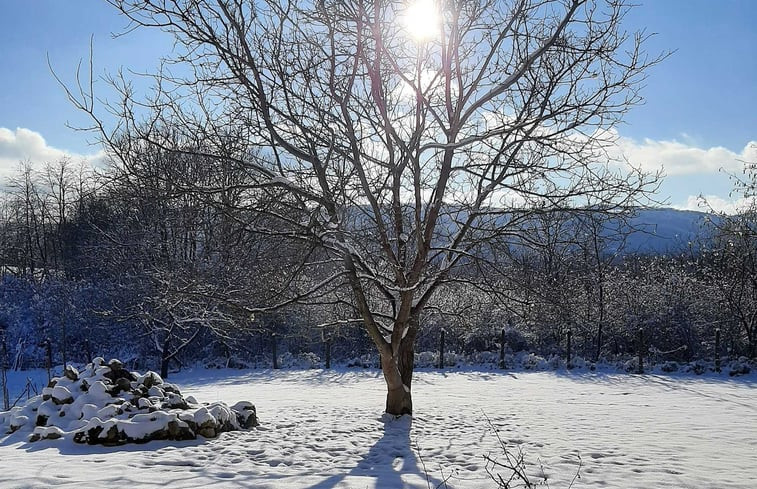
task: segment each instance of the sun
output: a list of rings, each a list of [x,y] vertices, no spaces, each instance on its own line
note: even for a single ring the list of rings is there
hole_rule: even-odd
[[[440,29],[440,17],[438,9],[438,0],[413,0],[407,7],[403,15],[403,24],[413,39],[420,42],[428,41],[437,37]]]

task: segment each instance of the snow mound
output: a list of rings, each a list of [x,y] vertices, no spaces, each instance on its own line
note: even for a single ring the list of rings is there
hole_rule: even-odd
[[[28,400],[25,404],[0,413],[0,433],[11,433],[21,430],[31,431],[30,440],[69,438],[78,443],[113,445],[147,442],[153,440],[189,440],[198,437],[213,438],[222,432],[245,429],[258,425],[254,404],[244,401],[229,406],[222,402],[200,404],[191,396],[184,397],[177,386],[166,382],[155,372],[140,373],[127,371],[121,361],[113,359],[106,364],[99,356],[81,372],[71,366],[67,366],[62,377],[54,378],[41,394]]]

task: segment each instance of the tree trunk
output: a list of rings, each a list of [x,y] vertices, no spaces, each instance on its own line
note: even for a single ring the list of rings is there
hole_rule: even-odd
[[[60,317],[61,327],[61,351],[64,369],[67,365],[67,333],[65,313],[62,313]],[[67,301],[65,301],[63,307],[67,307]]]
[[[168,379],[168,370],[170,358],[169,352],[170,342],[170,336],[166,336],[163,345],[163,349],[161,357],[161,369],[160,376],[164,379]]]
[[[408,313],[409,302],[405,302],[398,315],[404,320],[395,320],[394,328],[391,340],[384,338],[375,321],[356,271],[354,261],[349,253],[344,254],[344,263],[347,276],[355,297],[358,309],[363,319],[366,330],[374,342],[380,355],[381,368],[387,385],[386,413],[397,416],[412,414],[411,382],[414,364],[414,345],[418,327],[418,317]],[[406,299],[411,300],[413,294],[409,294]]]
[[[744,331],[745,331],[747,339],[747,346],[746,353],[749,359],[753,359],[757,358],[757,334],[755,334],[755,326],[746,319],[742,318],[740,322],[741,322]]]
[[[595,363],[599,361],[601,354],[603,338],[602,339],[603,333],[603,323],[601,319],[598,326],[596,338],[596,342],[594,356],[593,360]]]
[[[397,416],[412,414],[412,406],[411,385],[414,366],[414,346],[416,333],[412,327],[402,340],[397,355],[392,357],[385,355],[381,355],[381,365],[387,387],[386,413]]]

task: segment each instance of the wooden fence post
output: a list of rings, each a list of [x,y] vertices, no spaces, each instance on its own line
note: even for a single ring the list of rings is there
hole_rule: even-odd
[[[503,327],[501,331],[500,346],[499,368],[504,369],[505,367],[505,349],[506,335],[506,331]]]
[[[569,329],[567,332],[567,340],[566,365],[567,369],[572,369],[572,330]]]
[[[325,340],[325,368],[330,370],[331,366],[331,348],[332,340],[330,336],[327,336]]]
[[[48,383],[50,383],[52,379],[51,375],[52,361],[52,355],[51,342],[50,338],[46,338],[43,342],[43,346],[45,347],[46,351],[46,367],[48,379]]]
[[[714,349],[715,349],[714,353],[715,359],[715,372],[721,372],[721,361],[720,352],[721,332],[720,328],[716,328],[715,333],[715,344]]]
[[[644,333],[641,327],[638,332],[638,367],[637,374],[644,374],[643,354],[644,346]]]
[[[445,339],[445,331],[443,327],[440,332],[439,355],[438,369],[443,369],[444,367],[444,361]]]
[[[2,363],[1,368],[2,393],[3,399],[3,410],[8,411],[10,408],[9,397],[9,393],[7,385],[7,380],[8,360],[6,340],[4,330],[2,333],[2,358],[0,358],[0,362]]]
[[[91,347],[90,343],[88,339],[84,339],[84,346],[87,360],[87,364],[91,364],[92,362],[92,354]]]
[[[272,333],[271,336],[272,345],[273,365],[273,369],[279,369],[278,359],[277,348],[277,338],[275,333]]]

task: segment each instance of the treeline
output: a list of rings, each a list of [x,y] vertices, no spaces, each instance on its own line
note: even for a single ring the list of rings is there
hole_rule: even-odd
[[[346,359],[372,351],[370,341],[359,324],[350,292],[345,284],[323,279],[331,273],[329,260],[323,260],[316,243],[292,240],[285,222],[307,222],[308,216],[289,213],[285,200],[270,199],[270,192],[255,192],[261,182],[249,183],[244,169],[227,160],[150,148],[123,164],[100,173],[66,159],[38,168],[27,161],[5,185],[0,204],[0,322],[7,360],[14,369],[44,364],[48,339],[55,362],[84,361],[93,355],[118,356],[141,368],[167,369],[196,361],[225,365],[262,363],[272,355],[274,341],[277,354],[325,354],[323,344],[330,342],[334,359]],[[434,350],[440,330],[445,329],[448,349],[462,353],[498,350],[503,328],[508,348],[546,355],[563,353],[568,330],[572,333],[574,353],[594,362],[635,353],[638,329],[644,330],[650,350],[660,359],[686,361],[712,355],[716,328],[721,331],[723,355],[754,357],[757,316],[757,250],[755,209],[733,216],[720,216],[703,227],[700,241],[674,254],[644,255],[625,253],[624,245],[629,229],[622,215],[586,212],[547,212],[525,222],[519,240],[477,250],[488,257],[456,275],[435,297],[422,318],[417,351]],[[739,191],[749,198],[755,173],[749,167]]]

